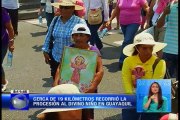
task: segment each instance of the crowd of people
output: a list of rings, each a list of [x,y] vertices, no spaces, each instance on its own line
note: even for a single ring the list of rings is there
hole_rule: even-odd
[[[51,75],[54,81],[52,85],[54,89],[59,89],[64,86],[59,85],[60,77],[59,75],[63,51],[65,46],[93,51],[97,53],[97,61],[96,72],[89,88],[84,93],[98,93],[98,85],[100,84],[104,74],[102,60],[102,54],[103,44],[97,32],[100,26],[111,28],[112,19],[117,18],[117,24],[115,29],[122,29],[124,40],[120,50],[119,51],[120,56],[119,61],[119,68],[122,72],[122,84],[124,89],[124,93],[129,94],[136,94],[136,79],[161,79],[165,78],[165,73],[168,71],[171,77],[178,79],[178,4],[178,0],[134,0],[130,1],[124,0],[118,0],[116,1],[108,0],[46,0],[41,0],[38,16],[42,14],[42,10],[45,8],[47,24],[47,32],[42,49],[46,65],[49,64],[51,71]],[[12,52],[14,51],[14,39],[17,34],[18,36],[18,0],[8,0],[13,2],[11,3],[10,3],[5,0],[2,1],[2,32],[1,37],[2,45],[2,54],[1,61],[2,76],[1,80],[2,87],[2,91],[5,91],[9,81],[5,79],[5,74],[3,68],[2,63],[8,49]],[[93,109],[83,109],[81,110],[73,110],[69,112],[61,110],[56,110],[57,114],[52,115],[57,115],[58,119],[68,119],[62,114],[71,115],[69,117],[85,120],[94,120],[94,113]],[[161,117],[159,113],[145,114],[136,113],[136,108],[131,109],[122,109],[122,116],[123,120],[139,120],[140,118],[143,120],[157,120]],[[101,20],[98,24],[93,24],[89,21],[90,11],[96,11],[100,9]],[[154,29],[154,35],[142,32],[137,34],[140,26],[142,30],[147,29]],[[133,71],[137,66],[141,66],[142,70],[137,77],[133,77]],[[152,67],[157,58],[161,59],[153,71]],[[46,113],[46,116],[38,116],[39,119],[44,119],[50,115]],[[146,98],[146,102],[154,99],[150,95]],[[148,108],[151,105],[146,103],[144,109]],[[56,91],[55,94],[60,94],[65,93]],[[141,15],[142,11],[145,11],[145,16]],[[162,105],[164,100],[161,98]],[[74,86],[66,86],[70,88]],[[73,92],[67,89],[70,93]],[[13,8],[9,6],[14,5]],[[79,94],[79,91],[75,92]],[[57,112],[64,112],[60,113]]]

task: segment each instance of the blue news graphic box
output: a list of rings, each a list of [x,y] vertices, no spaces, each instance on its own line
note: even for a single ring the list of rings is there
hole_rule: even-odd
[[[171,112],[171,80],[169,79],[138,79],[137,82],[136,96],[138,97],[136,97],[137,103],[137,112],[154,112],[152,111],[151,111],[148,109],[149,111],[143,109],[143,101],[147,98],[146,95],[147,97],[149,93],[149,89],[152,83],[157,82],[160,86],[162,90],[162,94],[163,98],[164,98],[168,101],[165,102],[167,102],[166,106],[167,104],[166,109],[167,107],[166,111],[162,111],[165,112]],[[159,112],[161,111],[153,111],[155,112]],[[151,106],[154,107],[156,106]],[[145,101],[144,103],[146,103]]]
[[[9,105],[10,110],[29,110],[29,91],[27,90],[14,90],[13,92],[13,89],[10,95],[10,107]]]

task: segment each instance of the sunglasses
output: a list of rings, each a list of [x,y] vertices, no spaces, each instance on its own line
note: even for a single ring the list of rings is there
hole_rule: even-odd
[[[71,9],[73,7],[71,6],[59,6],[60,9]]]

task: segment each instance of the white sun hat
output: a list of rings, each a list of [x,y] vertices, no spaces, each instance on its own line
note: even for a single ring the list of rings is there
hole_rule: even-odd
[[[72,31],[72,35],[76,33],[81,33],[91,35],[91,33],[87,25],[85,24],[81,24],[83,23],[79,24],[76,24],[73,29]],[[80,29],[81,28],[83,29]]]
[[[61,0],[58,2],[51,3],[51,5],[57,8],[59,8],[59,6],[75,6],[75,10],[83,10],[83,7],[79,5],[75,4],[78,2],[75,0]]]
[[[62,85],[58,85],[56,86],[51,88],[48,92],[50,94],[80,94],[80,91],[79,90],[75,85],[71,84],[60,84]],[[69,111],[74,110],[78,110],[81,108],[55,108],[51,109],[46,109],[42,112],[40,113],[35,117],[40,118],[42,118],[43,117],[45,113],[54,112]]]
[[[155,42],[155,41],[152,35],[148,33],[141,33],[137,34],[134,38],[134,40],[133,44],[130,44],[124,47],[123,52],[126,56],[132,56],[133,53],[135,49],[134,47],[137,45],[141,44],[146,45],[154,45],[152,54],[153,54],[163,49],[167,44],[165,43]]]

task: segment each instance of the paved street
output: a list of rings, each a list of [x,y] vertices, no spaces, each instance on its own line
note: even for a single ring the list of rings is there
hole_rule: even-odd
[[[52,80],[50,76],[50,70],[49,65],[45,64],[43,55],[41,49],[44,42],[46,28],[46,24],[39,25],[37,20],[27,20],[23,21],[19,21],[19,36],[16,37],[15,42],[15,50],[13,60],[13,66],[10,68],[3,67],[5,68],[6,78],[9,82],[8,89],[5,91],[8,92],[14,89],[19,89],[30,90],[30,92],[43,93],[47,93],[50,88],[51,88]],[[102,51],[102,55],[104,71],[104,75],[103,79],[98,88],[99,93],[123,93],[121,82],[121,73],[118,69],[118,63],[120,47],[119,46],[122,42],[123,38],[122,34],[112,34],[107,36],[103,38],[104,47]],[[2,109],[2,120],[36,120],[36,115],[43,110],[37,109],[31,109],[28,111],[11,111],[7,109]],[[121,109],[95,109],[95,120],[121,120]],[[5,57],[4,62],[4,66],[7,60]],[[113,27],[115,27],[115,21],[114,21]]]

